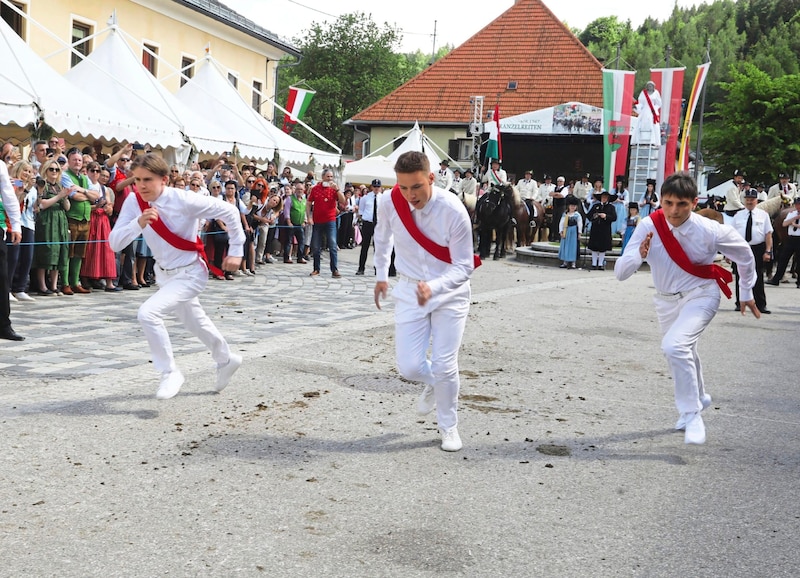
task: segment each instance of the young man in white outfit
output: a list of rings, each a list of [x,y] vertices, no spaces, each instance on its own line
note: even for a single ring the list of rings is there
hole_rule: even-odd
[[[380,299],[386,297],[389,286],[387,281],[392,248],[396,251],[395,264],[400,280],[391,293],[395,304],[395,327],[396,354],[399,372],[407,379],[426,383],[418,404],[418,413],[424,415],[436,408],[438,425],[442,436],[441,448],[446,451],[458,451],[463,446],[457,430],[457,404],[459,388],[458,354],[470,305],[470,277],[474,267],[471,223],[467,211],[455,195],[433,186],[435,175],[431,172],[428,159],[423,153],[411,151],[399,156],[395,168],[400,197],[397,203],[405,203],[410,211],[409,217],[426,239],[449,250],[450,263],[437,258],[413,237],[399,215],[391,194],[384,194],[378,204],[378,220],[374,235],[377,278],[374,293],[376,306],[380,309]],[[426,357],[431,344],[431,359]]]
[[[208,279],[208,269],[199,252],[191,249],[196,240],[199,219],[220,219],[226,224],[229,237],[229,251],[223,263],[223,270],[237,271],[241,263],[245,238],[238,209],[233,205],[211,196],[205,196],[167,186],[169,179],[169,167],[161,157],[151,153],[137,157],[132,166],[136,189],[125,201],[109,240],[112,250],[119,251],[140,235],[144,237],[156,260],[155,273],[160,290],[141,305],[137,315],[151,350],[154,368],[163,376],[156,394],[157,399],[169,399],[177,394],[184,381],[184,376],[176,366],[169,337],[164,322],[164,316],[174,313],[187,329],[196,336],[208,347],[217,366],[215,391],[223,391],[243,359],[230,351],[228,344],[201,307],[198,296],[206,286]],[[169,233],[181,238],[186,249],[179,249],[153,228],[161,226],[156,221],[161,221]],[[143,211],[138,196],[147,204]]]
[[[721,286],[729,294],[726,282],[731,279],[730,274],[708,273],[721,270],[711,267],[718,251],[737,264],[739,272],[740,310],[743,315],[749,308],[758,319],[760,315],[754,300],[752,288],[756,280],[753,254],[748,244],[736,230],[696,214],[693,210],[697,202],[697,185],[687,173],[675,173],[667,178],[661,188],[661,206],[669,241],[678,243],[696,272],[709,275],[704,278],[687,272],[676,261],[676,251],[669,252],[653,221],[661,216],[659,211],[643,219],[636,228],[622,256],[615,264],[615,276],[622,281],[631,276],[646,259],[650,267],[656,291],[654,302],[663,337],[661,347],[669,366],[675,389],[675,401],[680,417],[676,425],[676,430],[685,430],[685,444],[704,444],[706,437],[701,411],[710,405],[711,397],[705,391],[701,365],[697,349],[698,340],[719,309]]]

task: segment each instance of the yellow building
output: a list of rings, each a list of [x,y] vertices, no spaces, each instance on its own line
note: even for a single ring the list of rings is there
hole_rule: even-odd
[[[177,70],[184,69],[190,78],[193,74],[192,65],[203,57],[206,45],[210,45],[213,56],[228,71],[228,77],[243,97],[269,119],[273,117],[273,107],[260,104],[275,93],[276,67],[280,59],[288,55],[299,57],[300,51],[290,43],[228,8],[216,0],[0,0],[1,16],[49,65],[62,74],[82,58],[63,46],[70,41],[81,54],[88,55],[96,43],[101,43],[110,18],[115,13],[118,26],[141,44],[132,48],[141,52],[143,63],[172,94],[180,88],[182,80]],[[17,10],[29,17],[21,16]]]

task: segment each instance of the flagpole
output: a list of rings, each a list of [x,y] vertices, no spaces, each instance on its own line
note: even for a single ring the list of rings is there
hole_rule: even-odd
[[[707,77],[705,82],[704,82],[701,95],[700,114],[698,126],[695,161],[694,166],[694,178],[697,183],[699,177],[699,167],[702,156],[701,150],[701,146],[703,131],[703,121],[705,102],[707,81]],[[710,62],[710,37],[707,41],[706,62]]]

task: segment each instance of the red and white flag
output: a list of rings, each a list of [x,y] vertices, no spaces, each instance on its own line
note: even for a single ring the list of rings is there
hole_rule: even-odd
[[[606,185],[608,191],[616,184],[612,181],[616,175],[626,175],[630,141],[631,117],[635,71],[604,69],[603,74],[604,128],[604,166]]]
[[[661,118],[662,144],[660,148],[657,181],[662,184],[665,178],[676,171],[676,165],[679,129],[681,120],[682,92],[685,67],[677,68],[651,69],[651,79],[655,84],[660,93],[662,100]]]

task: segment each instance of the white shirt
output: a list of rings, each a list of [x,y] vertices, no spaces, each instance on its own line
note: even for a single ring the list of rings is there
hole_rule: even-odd
[[[773,228],[769,214],[756,206],[752,212],[753,218],[751,232],[751,239],[748,244],[755,245],[765,243],[766,235],[772,234]],[[734,215],[731,224],[740,234],[745,239],[747,220],[751,212],[745,208]]]
[[[726,202],[723,210],[728,211],[739,210],[744,208],[744,205],[742,201],[742,191],[738,186],[734,185],[726,191]]]
[[[375,206],[375,192],[371,190],[367,194],[362,196],[359,200],[358,207],[358,211],[363,221],[370,222],[374,222],[373,210]]]
[[[538,200],[538,184],[535,180],[531,179],[522,179],[518,181],[517,186],[521,198],[524,199]]]
[[[593,188],[593,185],[590,183],[579,182],[574,185],[573,190],[573,195],[581,200],[585,200],[590,192]]]
[[[16,232],[21,233],[20,212],[20,206],[9,175],[7,164],[0,159],[0,198],[6,215],[10,223],[12,232]],[[1,222],[0,227],[4,231],[6,227],[6,222]]]
[[[797,190],[796,186],[792,183],[788,183],[784,186],[780,182],[771,186],[769,190],[767,196],[767,200],[783,194],[787,196],[791,199],[797,198]]]
[[[240,214],[235,205],[226,202],[217,197],[205,196],[172,187],[165,187],[161,195],[150,205],[158,210],[159,217],[169,229],[178,236],[194,242],[197,237],[200,219],[221,219],[228,229],[229,243],[228,256],[242,257],[245,235],[242,226]],[[138,219],[142,213],[134,193],[130,193],[125,201],[116,224],[109,237],[109,244],[115,252],[120,251],[141,235],[146,241],[160,267],[170,269],[189,265],[198,260],[198,253],[193,251],[183,251],[175,248],[148,226],[143,229],[139,226]]]
[[[477,187],[477,181],[473,176],[468,178],[463,178],[461,182],[460,191],[464,196],[476,195]]]
[[[452,185],[454,177],[454,173],[448,168],[440,169],[436,174],[434,184],[439,187],[445,190],[449,190]]]
[[[396,250],[395,265],[398,273],[409,278],[426,281],[434,297],[456,290],[468,282],[474,268],[473,259],[472,226],[466,208],[456,196],[434,186],[431,198],[423,209],[417,210],[410,205],[412,218],[422,233],[435,243],[449,247],[452,263],[447,263],[436,258],[414,240],[398,216],[390,194],[381,195],[378,202],[378,221],[374,235],[375,245],[374,262],[377,274],[377,281],[387,281],[392,248]]]
[[[740,234],[730,225],[723,225],[691,212],[689,219],[679,227],[674,227],[667,221],[668,226],[682,247],[691,262],[700,265],[711,265],[718,251],[737,264],[740,277],[739,284],[741,301],[753,300],[752,288],[756,281],[755,262],[751,249]],[[649,233],[653,233],[647,258],[656,291],[661,293],[674,294],[688,291],[715,281],[697,277],[686,272],[677,265],[668,254],[656,230],[651,217],[646,217],[640,221],[627,245],[623,254],[617,261],[614,269],[617,280],[625,280],[638,270],[643,261],[638,248]]]
[[[800,236],[800,225],[790,222],[788,226],[788,235],[797,237]],[[787,214],[786,218],[784,219],[784,223],[793,219],[797,220],[800,216],[800,212],[798,210],[794,210]]]

